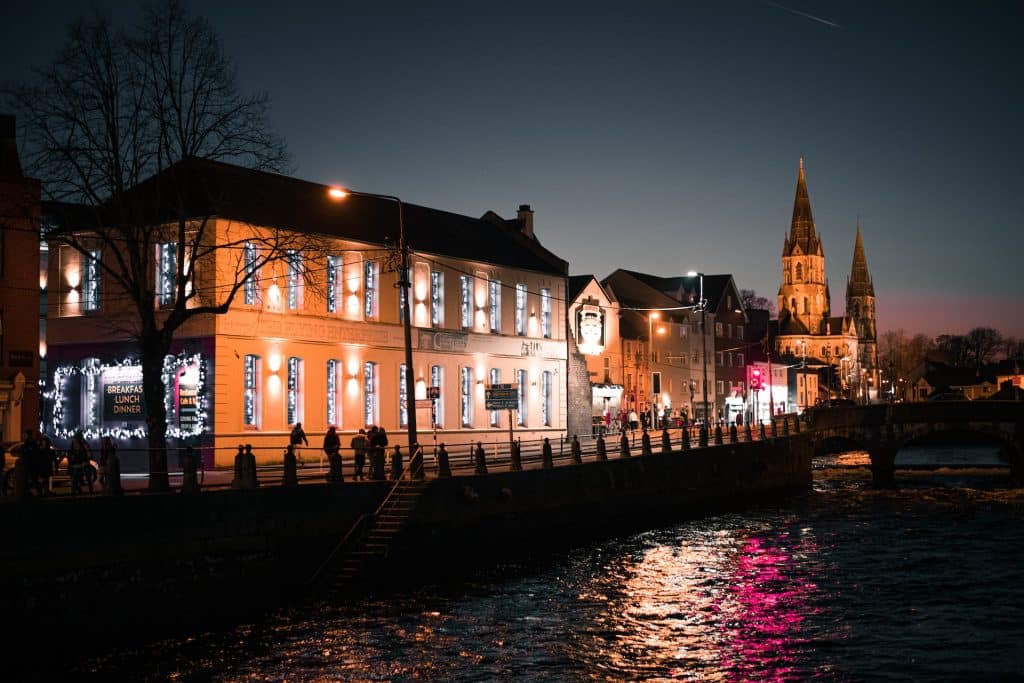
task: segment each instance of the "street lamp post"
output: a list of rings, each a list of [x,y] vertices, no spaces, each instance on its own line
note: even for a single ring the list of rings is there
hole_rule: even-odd
[[[706,320],[706,302],[703,295],[703,284],[704,274],[700,272],[691,271],[686,274],[690,277],[699,277],[699,303],[701,314],[702,352],[702,365],[703,379],[702,383],[703,397],[703,410],[704,416],[700,439],[701,445],[706,445],[708,438],[708,425],[709,417],[708,400],[707,357],[707,346],[706,341],[707,337]]]
[[[402,294],[405,378],[406,407],[408,442],[410,457],[410,470],[413,476],[423,477],[422,456],[418,448],[418,436],[415,403],[415,377],[412,353],[411,320],[411,286],[409,249],[404,230],[404,214],[402,202],[398,196],[354,191],[337,187],[333,187],[328,190],[329,197],[337,202],[343,200],[348,196],[355,196],[388,200],[397,204],[399,234],[398,238],[399,264],[398,268],[399,276],[398,286]]]
[[[656,428],[656,420],[655,401],[656,395],[654,383],[654,350],[653,346],[654,342],[653,327],[653,320],[660,318],[660,311],[653,311],[648,314],[649,335],[648,364],[650,368],[651,390],[651,400],[649,408],[650,418],[649,426],[652,430]]]

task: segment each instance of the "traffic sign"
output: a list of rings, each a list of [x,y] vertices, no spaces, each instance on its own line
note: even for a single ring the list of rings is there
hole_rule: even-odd
[[[518,409],[519,405],[519,388],[518,384],[493,384],[485,387],[485,407],[489,410],[511,410]]]

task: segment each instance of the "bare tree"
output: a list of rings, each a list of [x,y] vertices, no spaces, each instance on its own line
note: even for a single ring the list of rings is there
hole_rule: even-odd
[[[978,368],[996,359],[1003,346],[1003,339],[1001,334],[993,328],[977,327],[969,331],[965,338],[968,348],[969,362]]]
[[[768,298],[760,296],[752,289],[741,289],[740,293],[742,305],[744,310],[767,310],[770,317],[775,314],[773,303]]]
[[[208,186],[193,160],[223,161],[262,170],[282,170],[287,162],[285,144],[267,125],[267,94],[244,95],[237,90],[234,68],[222,51],[216,33],[204,19],[190,15],[178,0],[168,0],[150,9],[142,26],[131,33],[114,28],[109,18],[98,13],[71,25],[66,46],[51,65],[36,72],[33,81],[4,88],[18,112],[28,171],[42,182],[46,199],[73,206],[47,238],[72,247],[88,260],[99,246],[104,256],[96,264],[131,311],[129,322],[141,360],[149,447],[150,489],[168,490],[167,433],[163,364],[177,332],[192,319],[227,312],[248,281],[263,265],[288,259],[291,250],[307,247],[295,233],[270,229],[259,233],[260,246],[255,261],[242,262],[242,240],[217,243],[213,229],[218,189]],[[216,253],[232,249],[228,273],[216,278],[202,276],[204,266],[209,274]],[[164,245],[168,263],[174,261],[165,279],[156,277],[157,245]],[[195,206],[211,207],[197,216]]]

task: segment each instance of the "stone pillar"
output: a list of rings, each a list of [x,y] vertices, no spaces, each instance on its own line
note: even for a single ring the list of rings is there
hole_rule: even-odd
[[[699,447],[704,448],[708,446],[709,440],[709,434],[708,430],[706,426],[701,426],[699,433]]]
[[[510,471],[522,471],[521,448],[520,443],[517,441],[511,444],[510,451]]]
[[[396,481],[401,478],[403,471],[403,457],[399,445],[396,444],[393,449],[390,461],[390,480]]]
[[[690,450],[691,446],[689,432],[689,427],[684,427],[681,434],[682,448],[685,451]]]
[[[298,487],[297,468],[297,459],[292,445],[288,445],[283,456],[283,469],[282,486],[287,487]]]
[[[721,425],[716,425],[714,435],[714,441],[715,445],[721,445],[724,443],[722,430]]]
[[[738,430],[735,424],[731,424],[729,428],[729,433],[730,443],[735,444],[739,442],[738,435]]]
[[[448,478],[452,476],[451,473],[449,456],[444,443],[441,443],[437,454],[438,474],[438,478]]]

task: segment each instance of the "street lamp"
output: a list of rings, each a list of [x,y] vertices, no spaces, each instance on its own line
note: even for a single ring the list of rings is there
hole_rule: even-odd
[[[656,392],[654,384],[654,375],[653,320],[660,319],[661,314],[660,311],[653,311],[648,314],[649,334],[648,338],[649,342],[648,356],[651,373],[651,402],[649,407],[649,411],[651,419],[649,424],[652,430],[656,428],[656,421],[655,402]]]
[[[335,201],[341,201],[350,196],[354,196],[388,200],[397,203],[399,238],[398,247],[400,260],[398,286],[402,294],[405,377],[406,409],[407,419],[408,444],[410,456],[410,470],[414,476],[422,476],[422,457],[418,450],[418,437],[415,404],[415,379],[412,354],[411,323],[411,287],[409,249],[404,230],[404,214],[402,201],[397,196],[354,191],[338,187],[331,187],[328,191],[328,196]]]
[[[703,411],[704,415],[703,426],[701,430],[701,439],[702,445],[706,445],[709,416],[707,390],[707,362],[706,341],[707,337],[706,320],[706,302],[703,295],[703,282],[704,276],[703,272],[689,271],[687,277],[699,277],[699,305],[701,313],[702,353],[703,357],[702,362],[703,380],[702,384],[703,392]]]

